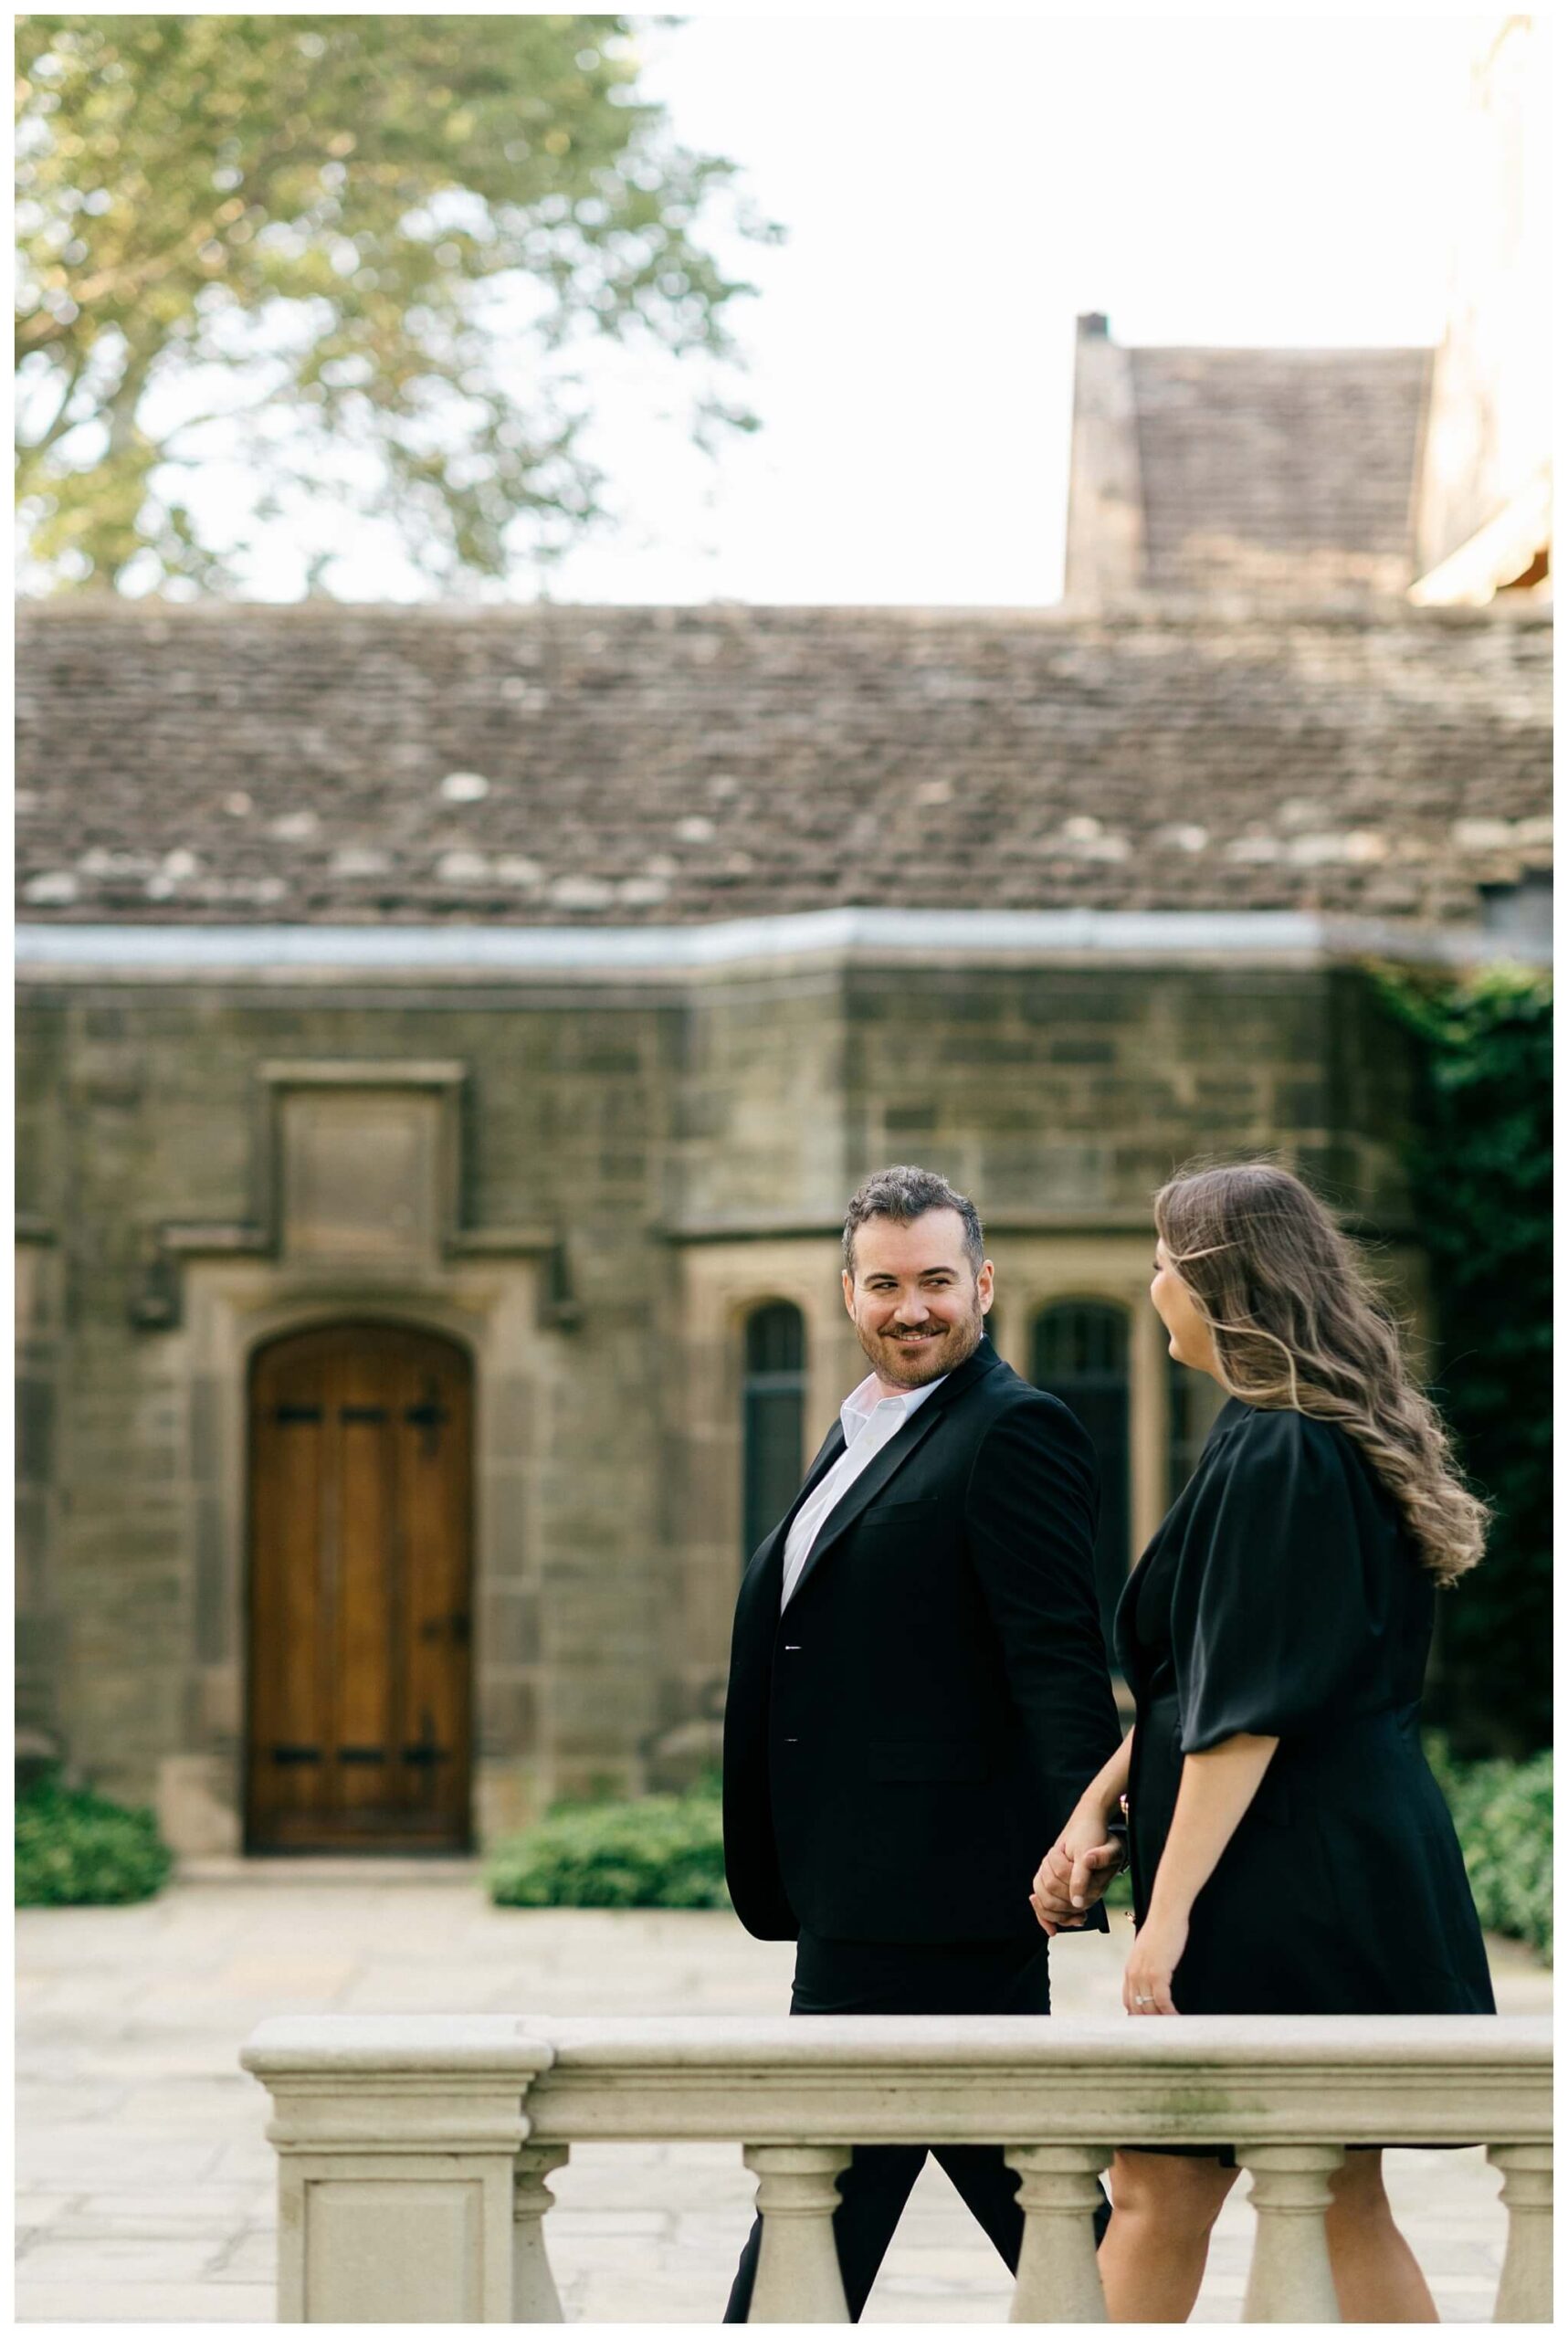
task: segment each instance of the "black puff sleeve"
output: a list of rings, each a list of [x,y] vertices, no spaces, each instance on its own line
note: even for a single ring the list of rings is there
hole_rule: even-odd
[[[1194,1519],[1173,1588],[1171,1623],[1184,1754],[1205,1751],[1238,1732],[1281,1737],[1311,1730],[1354,1703],[1356,1690],[1378,1667],[1380,1642],[1388,1627],[1386,1583],[1379,1585],[1376,1521],[1367,1513],[1373,1496],[1343,1433],[1293,1411],[1255,1412],[1241,1425],[1215,1476],[1202,1522]]]

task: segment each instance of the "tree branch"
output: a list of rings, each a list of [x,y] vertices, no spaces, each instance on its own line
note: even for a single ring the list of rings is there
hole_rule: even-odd
[[[27,442],[22,451],[33,459],[41,458],[67,430],[77,426],[69,416],[68,409],[86,370],[89,353],[84,349],[78,354],[71,367],[51,422],[37,438]]]
[[[163,435],[160,447],[165,455],[175,441],[186,434],[218,422],[243,420],[260,414],[278,402],[286,393],[276,387],[254,402],[191,417],[175,425]],[[185,458],[169,455],[168,459],[183,461]]]

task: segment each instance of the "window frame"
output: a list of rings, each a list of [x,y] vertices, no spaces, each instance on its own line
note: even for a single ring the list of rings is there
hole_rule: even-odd
[[[810,1325],[805,1311],[795,1300],[772,1292],[746,1303],[739,1318],[740,1454],[739,1513],[742,1567],[795,1496],[805,1465],[805,1431],[810,1365]],[[799,1360],[790,1365],[758,1369],[752,1364],[751,1354],[754,1329],[764,1315],[787,1313],[793,1317]],[[792,1451],[769,1458],[763,1448],[758,1424],[763,1404],[784,1396],[794,1400],[795,1426]]]

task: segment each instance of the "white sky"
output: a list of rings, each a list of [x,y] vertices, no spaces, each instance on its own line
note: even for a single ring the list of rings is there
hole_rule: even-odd
[[[724,255],[762,290],[738,314],[750,367],[742,386],[764,427],[709,459],[656,411],[669,396],[670,373],[604,351],[591,451],[607,471],[623,525],[576,550],[551,576],[551,595],[568,601],[1042,604],[1060,594],[1075,314],[1099,308],[1125,342],[1356,345],[1434,342],[1443,328],[1452,139],[1482,17],[1060,18],[698,16],[644,35],[649,91],[668,101],[679,136],[742,164],[748,193],[789,231],[781,248],[741,245]],[[418,589],[367,544],[331,580],[340,598],[405,597]],[[520,575],[508,598],[531,595],[534,578]]]

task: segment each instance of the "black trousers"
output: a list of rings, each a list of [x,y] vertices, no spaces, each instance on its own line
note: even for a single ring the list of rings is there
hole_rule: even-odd
[[[948,1945],[829,1941],[803,1933],[799,1943],[790,2012],[800,2015],[1049,2013],[1048,1945],[1045,1940]],[[928,2149],[919,2145],[855,2146],[850,2165],[839,2178],[840,2205],[834,2214],[834,2235],[850,2319],[857,2322]],[[1016,2270],[1025,2219],[1016,2201],[1017,2180],[998,2145],[941,2145],[933,2154],[1010,2270]],[[747,2322],[760,2248],[762,2222],[756,2218],[742,2253],[724,2317],[726,2324]]]

